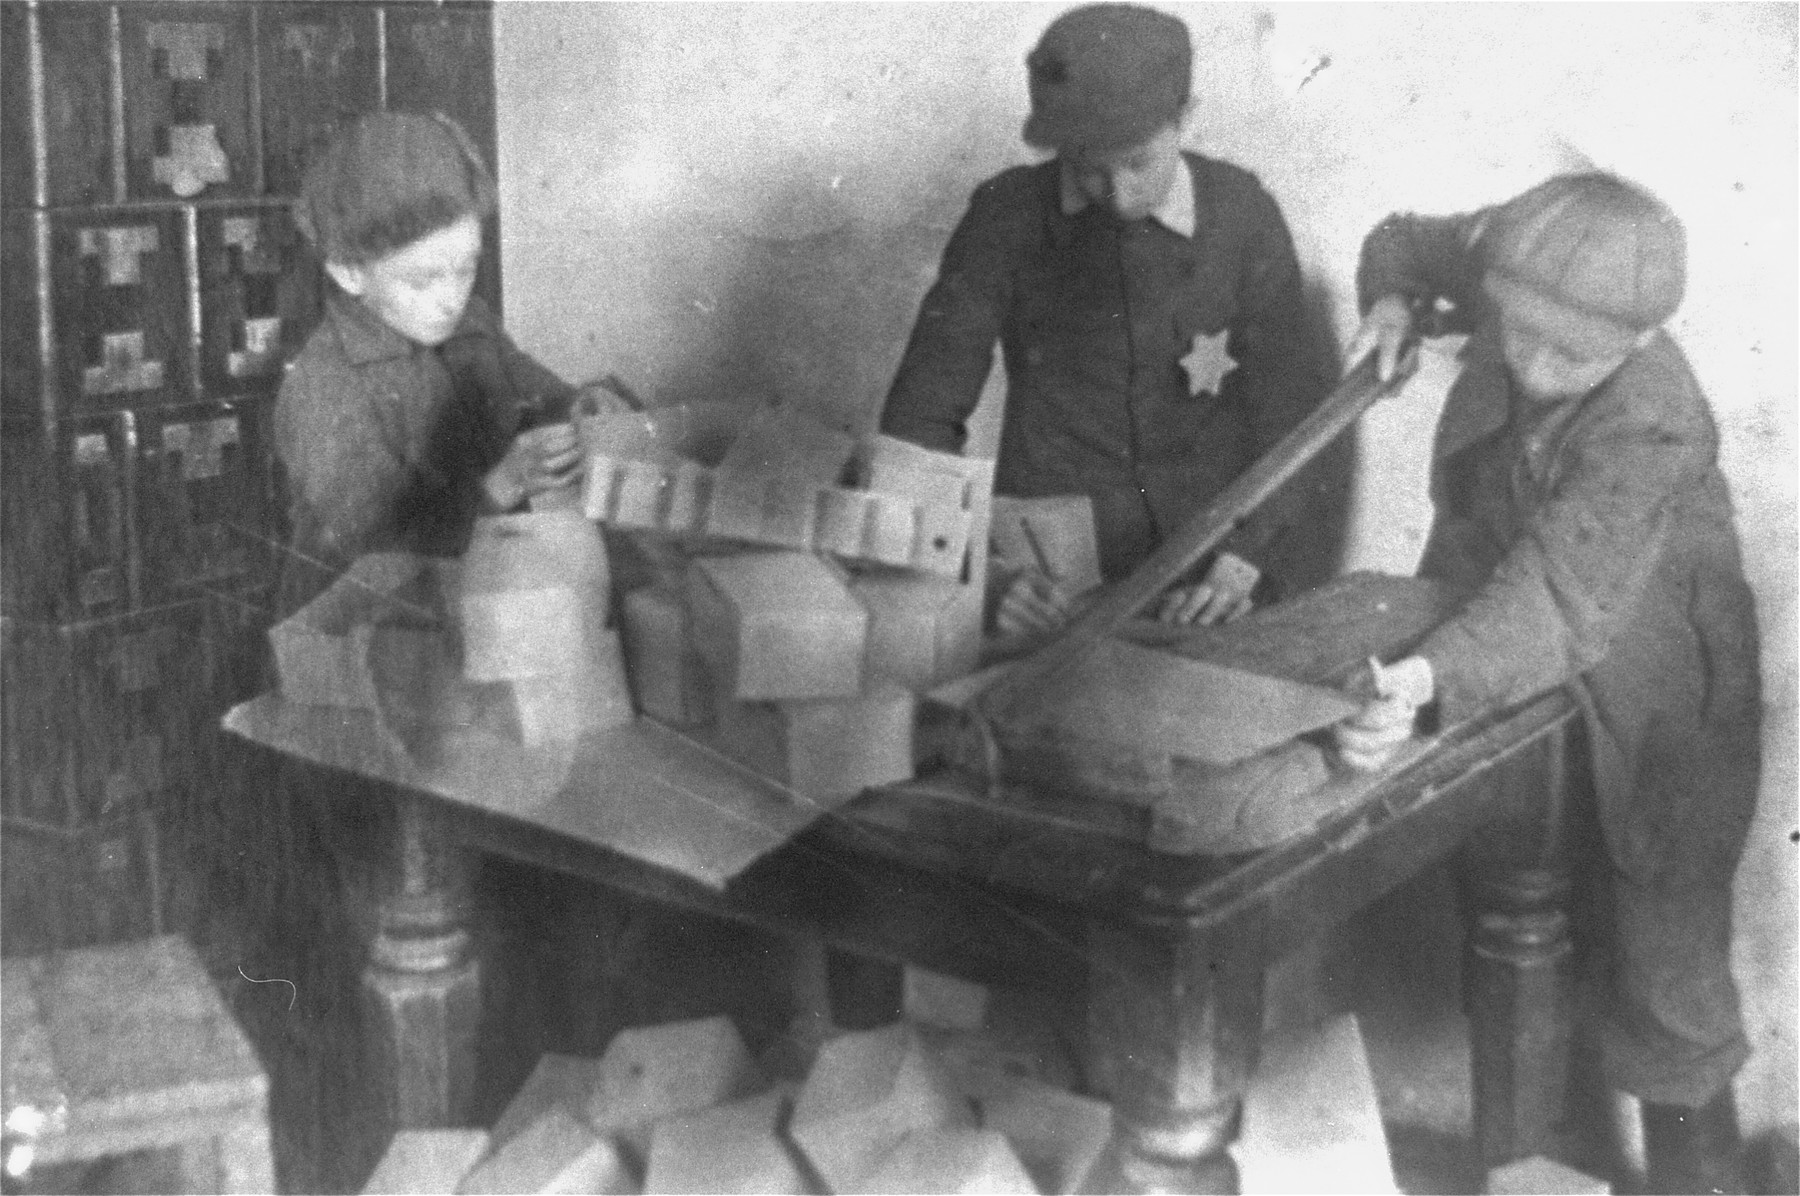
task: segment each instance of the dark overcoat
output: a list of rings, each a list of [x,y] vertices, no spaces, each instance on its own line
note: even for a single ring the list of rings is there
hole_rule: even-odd
[[[375,551],[453,558],[466,550],[476,517],[484,512],[483,477],[503,458],[517,432],[532,422],[565,414],[574,389],[513,344],[481,299],[472,298],[454,334],[440,347],[419,346],[389,327],[362,303],[333,287],[319,325],[288,368],[277,397],[274,440],[287,502],[289,530],[278,605],[288,614],[338,576],[358,556]]]
[[[882,431],[940,450],[958,451],[999,343],[1008,381],[996,475],[996,492],[1019,497],[1087,493],[1093,500],[1103,576],[1122,577],[1288,431],[1321,399],[1330,382],[1305,332],[1301,276],[1287,227],[1275,203],[1250,172],[1200,155],[1185,154],[1195,193],[1195,234],[1190,238],[1151,219],[1122,221],[1098,204],[1065,213],[1058,161],[1007,170],[979,185],[946,247],[937,279],[923,300],[881,415]],[[1261,566],[1294,515],[1294,503],[1277,501],[1253,518],[1225,547]],[[1227,350],[1235,365],[1217,386],[1198,388],[1184,361],[1197,345]]]
[[[1615,1082],[1650,1098],[1695,1104],[1741,1064],[1746,1050],[1729,970],[1730,883],[1754,809],[1759,776],[1760,696],[1757,631],[1712,415],[1688,363],[1672,339],[1661,331],[1589,394],[1548,404],[1517,393],[1501,356],[1498,323],[1482,291],[1484,217],[1388,219],[1366,242],[1358,281],[1365,307],[1383,294],[1450,299],[1471,335],[1437,430],[1431,486],[1437,514],[1420,571],[1452,584],[1461,608],[1417,648],[1432,663],[1444,720],[1457,721],[1567,684],[1583,706],[1607,873],[1613,877],[1617,995],[1627,1008],[1611,1010]]]

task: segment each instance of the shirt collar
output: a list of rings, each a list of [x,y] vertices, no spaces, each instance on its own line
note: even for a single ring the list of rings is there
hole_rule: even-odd
[[[355,365],[408,356],[421,347],[381,320],[366,304],[334,285],[330,284],[325,306],[326,316],[334,328],[348,360]],[[452,335],[452,339],[466,335],[491,333],[496,326],[485,305],[472,296]]]
[[[1193,171],[1185,155],[1178,157],[1179,169],[1162,201],[1148,216],[1172,231],[1191,239],[1195,234],[1197,223]],[[1058,159],[1061,211],[1066,216],[1074,216],[1088,206],[1090,201],[1077,185],[1067,159]]]

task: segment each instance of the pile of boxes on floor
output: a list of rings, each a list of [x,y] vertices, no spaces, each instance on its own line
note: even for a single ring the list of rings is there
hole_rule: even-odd
[[[753,1060],[729,1019],[722,1016],[621,1030],[599,1059],[545,1054],[491,1129],[402,1130],[363,1189],[367,1193],[633,1192],[666,1193],[1089,1192],[1110,1173],[1111,1105],[1069,1089],[1077,1080],[1050,1032],[1015,1013],[999,1015],[1010,1031],[990,1025],[986,990],[949,977],[908,969],[908,1020],[873,1031],[793,1030]],[[1269,1030],[1244,1108],[1240,1136],[1232,1148],[1244,1193],[1397,1192],[1374,1080],[1357,1017],[1347,1014]],[[821,1024],[802,1014],[795,1027]]]
[[[748,1053],[729,1018],[719,1017],[622,1030],[599,1059],[546,1055],[491,1130],[414,1130],[399,1132],[364,1190],[372,1192],[800,1193],[817,1192],[1072,1192],[1099,1156],[1111,1132],[1110,1106],[1027,1077],[955,1065],[907,1021],[871,1031],[841,1033],[823,1043],[803,1080],[768,1081]]]

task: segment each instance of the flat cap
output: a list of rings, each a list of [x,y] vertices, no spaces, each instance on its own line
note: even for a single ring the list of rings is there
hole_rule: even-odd
[[[1637,331],[1664,324],[1679,307],[1685,292],[1686,242],[1682,223],[1666,205],[1643,189],[1609,174],[1592,172],[1556,176],[1499,206],[1483,233],[1490,290],[1504,303],[1510,294],[1524,302],[1525,290],[1579,312]]]
[[[1139,144],[1157,130],[1177,121],[1190,95],[1192,54],[1188,29],[1181,19],[1148,7],[1126,3],[1100,3],[1071,9],[1051,23],[1027,58],[1031,112],[1022,132],[1026,143],[1040,148],[1109,150]]]

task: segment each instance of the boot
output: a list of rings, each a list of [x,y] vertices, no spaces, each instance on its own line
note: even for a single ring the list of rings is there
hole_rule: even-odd
[[[1732,1092],[1729,1086],[1698,1108],[1644,1101],[1641,1109],[1647,1170],[1647,1192],[1662,1194],[1748,1193],[1742,1143],[1737,1124]]]

